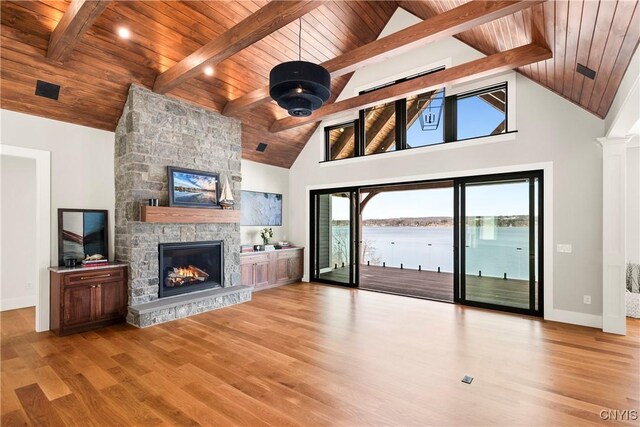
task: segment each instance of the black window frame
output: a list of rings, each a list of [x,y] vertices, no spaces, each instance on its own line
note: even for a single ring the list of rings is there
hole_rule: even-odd
[[[330,135],[331,131],[342,128],[350,127],[354,127],[354,155],[349,158],[357,157],[359,152],[359,127],[358,120],[353,120],[330,126],[326,126],[324,129],[325,148],[324,149],[325,153],[325,157],[328,161],[343,160],[339,159],[331,160],[331,150]]]
[[[475,89],[469,91],[447,96],[445,91],[443,107],[443,142],[435,144],[413,147],[407,147],[406,110],[407,97],[395,101],[395,130],[396,134],[395,151],[424,148],[444,144],[513,133],[518,131],[509,131],[509,82],[506,80],[502,82]],[[499,134],[493,135],[482,135],[461,139],[457,138],[458,117],[457,106],[459,100],[494,91],[502,88],[505,92],[505,130]],[[325,127],[325,154],[323,162],[331,162],[345,159],[331,159],[329,134],[331,130],[342,127],[354,126],[354,155],[346,159],[351,158],[383,154],[387,152],[365,154],[365,108],[358,112],[358,119]],[[371,92],[429,74],[444,70],[445,66],[419,73],[359,92],[360,95]]]
[[[503,82],[483,87],[445,97],[445,106],[444,115],[445,119],[444,136],[444,143],[455,142],[487,137],[496,135],[481,135],[460,139],[457,138],[458,119],[458,102],[459,100],[473,97],[498,90],[503,88],[505,92],[505,130],[498,135],[510,133],[508,129],[509,119],[509,113],[508,80]]]

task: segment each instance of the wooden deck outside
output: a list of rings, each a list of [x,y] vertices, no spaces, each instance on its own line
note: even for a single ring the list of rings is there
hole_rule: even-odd
[[[429,271],[421,271],[410,269],[403,269],[391,267],[369,266],[363,264],[360,268],[360,288],[388,292],[397,294],[414,296],[439,300],[453,302],[453,274],[444,272],[440,273]]]
[[[363,289],[380,291],[403,295],[453,302],[453,273],[426,271],[388,267],[361,265],[359,287]],[[475,275],[467,275],[466,284],[466,299],[472,301],[490,303],[512,307],[529,308],[529,281],[488,277],[479,277]],[[321,278],[344,283],[348,281],[348,267],[343,267],[321,274]]]

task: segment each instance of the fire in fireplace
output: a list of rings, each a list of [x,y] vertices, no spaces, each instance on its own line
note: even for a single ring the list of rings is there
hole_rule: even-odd
[[[160,279],[159,298],[201,290],[221,287],[223,282],[223,271],[224,267],[223,254],[223,241],[210,241],[206,242],[172,243],[159,245],[159,267]]]

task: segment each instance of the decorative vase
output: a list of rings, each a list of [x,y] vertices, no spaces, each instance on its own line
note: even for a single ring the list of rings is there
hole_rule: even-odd
[[[265,237],[263,237],[263,245],[265,245],[265,246],[269,244],[269,239]]]
[[[640,293],[636,293],[627,291],[625,292],[626,314],[627,317],[640,318]]]

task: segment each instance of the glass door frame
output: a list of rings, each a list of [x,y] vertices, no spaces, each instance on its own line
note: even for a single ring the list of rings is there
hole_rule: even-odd
[[[360,205],[359,201],[360,197],[360,192],[359,187],[343,187],[314,190],[310,190],[309,202],[310,206],[310,238],[310,281],[326,284],[357,288],[359,285],[359,228],[358,224],[360,212],[359,211]],[[320,277],[319,267],[319,254],[316,249],[317,248],[316,241],[320,231],[320,222],[316,217],[318,209],[318,196],[323,195],[328,195],[344,192],[350,193],[350,200],[349,251],[349,283],[340,282],[326,279]]]
[[[543,260],[544,252],[543,232],[544,228],[544,186],[542,170],[468,177],[455,179],[454,203],[456,207],[454,214],[454,237],[455,241],[454,248],[455,252],[454,265],[454,281],[456,285],[454,291],[454,302],[466,305],[528,315],[544,317],[544,264]],[[466,236],[466,203],[465,196],[466,184],[489,182],[512,181],[520,179],[529,179],[529,269],[529,308],[525,309],[483,302],[466,300],[466,264],[465,260]],[[536,276],[535,265],[536,243],[537,241],[538,270],[537,274],[538,290],[538,310],[535,309],[535,282]],[[533,183],[536,178],[538,183],[537,205]],[[538,226],[537,237],[535,227],[535,216],[537,208]]]

